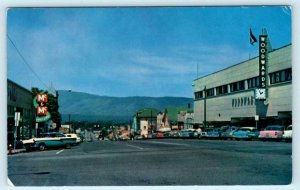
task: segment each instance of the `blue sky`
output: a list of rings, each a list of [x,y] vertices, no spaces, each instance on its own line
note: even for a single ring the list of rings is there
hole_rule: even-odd
[[[249,27],[258,38],[262,28],[267,28],[273,48],[278,48],[291,43],[291,10],[287,7],[272,7],[252,6],[250,7],[201,7],[111,8],[17,8],[9,9],[7,15],[7,32],[31,68],[26,65],[10,41],[7,41],[8,61],[8,78],[29,89],[33,86],[45,89],[52,83],[57,90],[70,90],[95,94],[121,97],[132,96],[170,96],[193,97],[192,83],[197,77],[197,64],[199,65],[198,76],[200,77],[249,59],[258,55],[258,48],[257,43],[252,47],[249,42]],[[42,82],[34,75],[31,69],[41,78]]]

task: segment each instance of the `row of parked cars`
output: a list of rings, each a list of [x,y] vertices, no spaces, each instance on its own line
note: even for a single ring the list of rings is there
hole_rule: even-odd
[[[204,130],[199,136],[199,138],[214,138],[226,140],[229,139],[234,140],[239,140],[243,139],[248,140],[258,139],[263,141],[272,140],[280,141],[283,140],[287,142],[291,142],[292,140],[292,125],[285,127],[281,125],[268,125],[267,127],[259,131],[254,127],[244,127],[228,126],[224,126],[220,128],[209,128]]]
[[[56,148],[66,148],[68,149],[72,147],[70,146],[77,145],[81,142],[82,142],[82,139],[75,134],[66,134],[58,132],[49,132],[47,133],[41,133],[40,136],[41,137],[24,140],[23,139],[22,144],[26,151],[37,150],[44,151],[45,149]]]
[[[218,128],[207,128],[202,131],[199,129],[197,130],[191,129],[176,131],[159,132],[148,134],[148,137],[139,137],[136,139],[153,138],[161,138],[165,137],[178,138],[187,138],[212,139],[233,140],[251,140],[258,139],[263,141],[272,140],[280,141],[283,140],[287,142],[292,142],[292,125],[285,127],[281,125],[269,125],[265,128],[259,131],[256,127],[241,127],[233,126],[227,125],[229,126],[225,126]]]

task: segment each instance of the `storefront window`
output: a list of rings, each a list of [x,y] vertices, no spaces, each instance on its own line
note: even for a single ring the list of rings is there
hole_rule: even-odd
[[[274,84],[284,82],[291,81],[292,79],[292,71],[291,69],[287,69],[285,70],[278,71],[276,72],[270,73],[270,84]]]

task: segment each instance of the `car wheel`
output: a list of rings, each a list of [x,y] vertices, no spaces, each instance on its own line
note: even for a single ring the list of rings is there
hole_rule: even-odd
[[[39,144],[39,149],[40,151],[44,151],[46,149],[46,145],[44,144]]]
[[[71,147],[71,146],[68,142],[65,146],[66,149],[70,149]]]

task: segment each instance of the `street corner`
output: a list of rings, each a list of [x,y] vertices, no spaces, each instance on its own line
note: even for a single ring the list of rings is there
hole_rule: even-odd
[[[13,149],[11,150],[7,150],[7,155],[12,155],[24,152],[26,152],[26,149]]]

